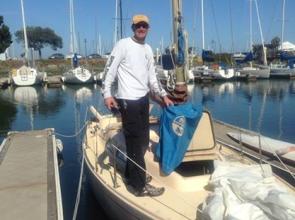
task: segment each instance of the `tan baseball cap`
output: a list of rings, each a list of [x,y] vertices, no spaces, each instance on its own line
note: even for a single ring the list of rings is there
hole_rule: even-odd
[[[136,15],[134,15],[132,19],[132,22],[134,25],[140,23],[140,22],[144,22],[148,24],[149,24],[149,19],[146,15],[140,14]]]

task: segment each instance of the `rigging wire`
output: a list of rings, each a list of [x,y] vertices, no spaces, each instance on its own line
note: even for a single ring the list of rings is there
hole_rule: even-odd
[[[231,53],[234,53],[234,42],[233,27],[233,23],[232,10],[232,6],[231,2],[232,4],[231,0],[229,0],[229,7],[230,23],[231,39],[232,43],[231,41]]]
[[[213,0],[211,0],[210,3],[213,17],[215,29],[217,37],[217,39],[219,46],[219,53],[221,53],[221,48],[222,50],[221,46],[221,42],[220,39],[219,32],[216,19],[215,11],[213,3]]]

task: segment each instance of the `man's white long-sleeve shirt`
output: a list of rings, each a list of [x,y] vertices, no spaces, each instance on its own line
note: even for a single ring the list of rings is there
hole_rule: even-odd
[[[106,65],[105,72],[105,78],[103,84],[103,91],[104,99],[115,95],[111,93],[112,85],[116,78],[118,79],[118,84],[116,97],[120,99],[136,100],[144,96],[151,90],[163,97],[167,94],[161,86],[156,77],[153,54],[151,47],[147,44],[141,44],[134,41],[131,37],[119,40],[113,50],[110,56]]]

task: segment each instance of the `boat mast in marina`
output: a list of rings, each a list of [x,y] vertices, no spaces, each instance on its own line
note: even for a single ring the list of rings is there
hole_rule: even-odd
[[[24,54],[25,52],[25,61],[27,65],[28,63],[28,53],[29,49],[28,48],[28,42],[26,28],[25,17],[24,13],[24,9],[23,0],[21,0],[21,4],[22,18],[23,27],[24,39],[25,46],[24,50],[25,48]]]
[[[114,35],[114,39],[113,46],[115,45],[118,40],[123,38],[123,23],[122,6],[122,0],[116,0],[115,7],[115,20]],[[120,25],[118,25],[118,20],[120,23]]]
[[[255,1],[256,11],[258,21],[260,33],[261,42],[262,46],[263,56],[263,63],[266,67],[267,65],[266,51],[266,47],[264,45],[264,39],[262,29],[260,15],[258,5],[257,0],[253,0]]]
[[[73,0],[70,0],[69,2],[70,18],[70,54],[74,54],[77,53],[77,44],[76,33],[75,26],[74,11]]]
[[[182,25],[182,1],[180,0],[172,0],[172,11],[173,33],[173,45],[172,47],[174,51],[175,58],[174,71],[176,78],[176,84],[174,90],[170,92],[169,93],[174,102],[179,103],[185,102],[187,99],[187,91],[186,78],[185,80],[186,72],[185,74],[186,69],[185,67],[187,62],[185,54],[185,43],[184,31]]]

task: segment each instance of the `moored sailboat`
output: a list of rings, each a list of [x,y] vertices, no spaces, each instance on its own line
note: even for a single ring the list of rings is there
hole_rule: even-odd
[[[25,18],[24,11],[24,7],[23,0],[21,0],[22,20],[23,25],[24,43],[24,49],[25,49],[24,53],[25,65],[17,69],[12,69],[10,73],[11,78],[14,85],[19,86],[30,86],[40,84],[44,81],[46,80],[46,74],[47,73],[38,71],[37,69],[28,65],[28,55],[29,51],[28,44],[28,40],[27,36]]]
[[[249,62],[250,66],[242,66],[236,69],[236,77],[239,78],[250,78],[252,77],[257,78],[266,79],[270,77],[270,69],[267,65],[266,53],[266,49],[265,49],[263,36],[258,7],[257,0],[250,0],[249,3],[249,8],[250,28],[250,52],[246,55],[244,59],[239,61],[238,63],[240,64],[242,63]],[[252,64],[253,58],[254,60],[252,48],[253,44],[252,37],[252,1],[256,2],[255,3],[256,8],[256,12],[258,20],[260,32],[260,36],[262,45],[263,55],[263,64],[265,65],[259,65],[255,67]]]
[[[64,83],[73,84],[81,84],[92,83],[96,81],[96,77],[95,74],[90,71],[86,68],[80,65],[79,64],[79,58],[77,52],[77,43],[75,29],[74,13],[74,9],[73,0],[69,0],[70,16],[70,56],[72,60],[72,68],[63,74],[62,78],[61,78]]]

